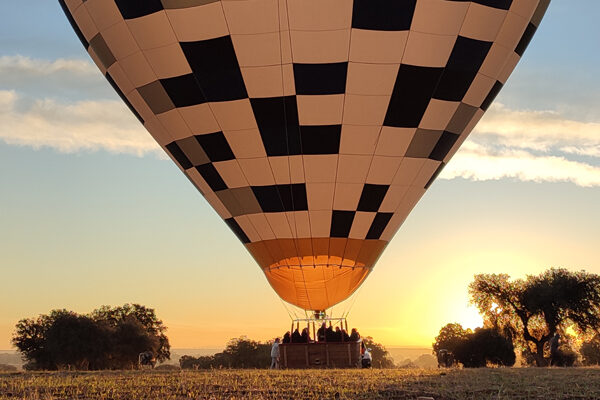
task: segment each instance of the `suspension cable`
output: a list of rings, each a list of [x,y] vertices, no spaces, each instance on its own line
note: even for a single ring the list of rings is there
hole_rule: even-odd
[[[293,321],[294,319],[291,314],[288,308],[285,303],[281,298],[282,297],[277,296],[278,298],[281,302],[288,315],[290,319],[291,320]]]

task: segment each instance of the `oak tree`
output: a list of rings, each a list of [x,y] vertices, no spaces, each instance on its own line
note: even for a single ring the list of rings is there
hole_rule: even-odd
[[[507,274],[485,274],[477,275],[469,287],[472,303],[476,305],[483,317],[486,325],[506,333],[527,352],[531,352],[538,367],[548,365],[548,341],[557,333],[564,333],[570,327],[581,333],[589,333],[600,327],[600,276],[582,271],[576,272],[552,268],[538,275],[530,275],[523,279],[511,280]]]

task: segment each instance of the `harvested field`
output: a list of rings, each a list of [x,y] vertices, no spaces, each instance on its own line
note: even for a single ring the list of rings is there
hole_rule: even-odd
[[[437,400],[448,399],[535,399],[551,400],[582,399],[600,399],[600,369],[590,368],[554,368],[544,369],[529,368],[525,369],[487,369],[442,371],[432,370],[298,370],[279,371],[257,370],[169,371],[149,371],[8,373],[0,374],[0,399],[34,399],[38,400],[77,399],[109,399],[113,400],[138,399],[366,399],[416,399],[420,396],[431,397]]]

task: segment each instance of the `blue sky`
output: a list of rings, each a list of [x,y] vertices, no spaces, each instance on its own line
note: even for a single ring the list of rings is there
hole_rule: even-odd
[[[275,335],[286,326],[287,313],[248,254],[179,170],[157,150],[157,146],[124,107],[84,51],[55,0],[5,1],[0,17],[0,225],[0,349],[9,347],[10,334],[17,319],[65,307],[84,312],[101,305],[138,301],[155,307],[171,328],[173,344],[180,347],[222,345],[230,337],[246,334],[262,339]],[[426,345],[443,323],[456,320],[469,325],[475,318],[467,306],[466,287],[475,272],[535,273],[554,265],[600,273],[600,257],[597,250],[600,237],[600,84],[597,74],[600,57],[600,2],[593,0],[553,0],[547,15],[520,64],[486,116],[438,180],[419,203],[366,282],[353,309],[354,323],[371,329],[370,333],[388,345]],[[442,303],[431,303],[416,312],[411,304],[426,302],[441,286],[453,294]],[[382,303],[395,309],[382,315],[371,311]],[[415,327],[410,335],[402,332],[407,323]]]

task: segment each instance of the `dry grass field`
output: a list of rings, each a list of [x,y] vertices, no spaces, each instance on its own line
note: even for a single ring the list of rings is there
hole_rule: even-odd
[[[420,396],[432,397],[437,400],[456,399],[531,399],[555,400],[578,399],[600,399],[600,369],[583,368],[557,369],[529,369],[488,369],[443,371],[433,370],[296,370],[280,371],[258,370],[227,370],[174,372],[166,371],[151,371],[24,373],[10,373],[0,374],[0,399],[56,400],[71,399],[104,399],[117,400],[134,399],[363,399],[416,399]]]

